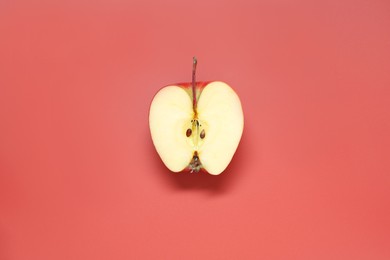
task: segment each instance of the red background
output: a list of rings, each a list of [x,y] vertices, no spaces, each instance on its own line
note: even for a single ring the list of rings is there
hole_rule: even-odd
[[[390,259],[390,136],[390,5],[388,1],[195,1],[187,2],[171,0],[158,2],[146,1],[38,1],[34,3],[2,0],[0,8],[0,259],[312,259]],[[154,95],[163,85],[191,80],[192,55],[198,55],[198,80],[222,80],[228,82],[240,96],[245,114],[245,130],[240,146],[227,171],[218,177],[203,174],[172,174],[162,164],[152,144],[148,126],[148,109]]]

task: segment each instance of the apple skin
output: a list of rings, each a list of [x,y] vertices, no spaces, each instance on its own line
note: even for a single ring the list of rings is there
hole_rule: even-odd
[[[174,85],[177,86],[187,89],[191,90],[192,92],[192,82],[187,82],[183,83],[179,83],[167,85],[168,86]],[[196,82],[195,85],[196,89],[199,90],[203,90],[204,87],[210,83],[214,81],[206,81],[204,82]]]

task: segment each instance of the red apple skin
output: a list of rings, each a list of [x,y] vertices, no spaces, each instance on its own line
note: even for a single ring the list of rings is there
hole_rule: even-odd
[[[210,83],[214,81],[206,81],[204,82],[196,82],[195,86],[197,90],[203,90],[204,87]],[[173,85],[177,86],[188,89],[192,89],[192,82],[186,82],[184,83],[170,84]]]

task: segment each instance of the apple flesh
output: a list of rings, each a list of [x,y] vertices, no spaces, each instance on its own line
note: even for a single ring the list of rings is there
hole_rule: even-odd
[[[193,72],[193,83],[186,83],[170,85],[163,88],[156,94],[151,104],[149,115],[149,125],[154,146],[166,167],[173,172],[181,172],[185,170],[197,172],[202,169],[213,175],[217,175],[223,172],[230,162],[238,146],[243,132],[244,120],[240,99],[231,87],[222,81],[204,82],[195,82],[195,72]],[[196,69],[196,59],[194,63]]]

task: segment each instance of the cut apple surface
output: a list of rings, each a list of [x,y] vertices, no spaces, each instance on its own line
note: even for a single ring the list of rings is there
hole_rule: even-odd
[[[162,88],[155,96],[150,107],[149,122],[152,139],[157,151],[165,165],[173,172],[180,172],[187,169],[192,172],[197,172],[202,169],[213,175],[217,175],[224,171],[230,162],[238,146],[243,132],[244,120],[242,108],[239,98],[232,88],[225,83],[218,81],[207,83],[195,81],[193,73],[193,83],[172,85]]]

